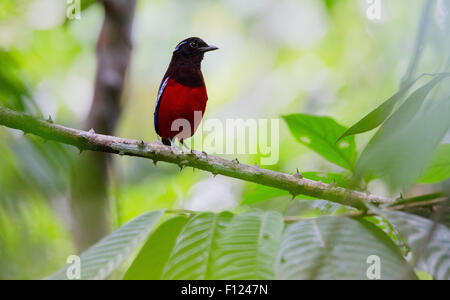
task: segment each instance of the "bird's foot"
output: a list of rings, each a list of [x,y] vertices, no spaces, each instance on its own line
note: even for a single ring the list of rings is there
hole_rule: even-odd
[[[177,145],[176,146],[175,140],[170,140],[171,144],[171,146],[170,147],[172,152],[177,155],[182,154],[184,153],[184,149],[183,149]]]
[[[184,147],[186,151],[184,153],[188,154],[189,153],[193,154],[194,152],[182,139],[180,142],[183,147],[184,145]]]

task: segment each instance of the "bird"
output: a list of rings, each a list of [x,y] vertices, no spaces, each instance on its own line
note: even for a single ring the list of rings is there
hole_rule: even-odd
[[[208,98],[205,83],[201,69],[201,64],[205,53],[219,48],[213,45],[209,45],[200,38],[196,37],[190,37],[178,43],[173,52],[172,57],[167,70],[162,80],[158,91],[156,104],[154,112],[154,125],[156,133],[160,136],[163,144],[169,146],[173,146],[176,139],[185,146],[184,140],[194,135],[204,115]],[[180,124],[185,124],[186,126],[177,126],[174,122],[178,120],[183,120]]]

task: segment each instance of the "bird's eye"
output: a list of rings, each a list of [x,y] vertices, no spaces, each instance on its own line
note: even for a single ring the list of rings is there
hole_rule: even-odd
[[[198,45],[197,42],[194,41],[190,43],[190,47],[195,48],[197,48]]]

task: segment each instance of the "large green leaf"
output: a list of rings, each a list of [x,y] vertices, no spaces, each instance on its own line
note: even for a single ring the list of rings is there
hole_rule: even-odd
[[[372,265],[367,262],[369,257],[376,255],[380,260],[380,279],[397,279],[402,278],[408,268],[407,264],[396,247],[387,235],[373,224],[361,219],[357,220],[343,217],[319,217],[321,218],[303,220],[290,225],[284,234],[277,259],[276,274],[276,279],[368,279],[367,270]],[[414,279],[414,275],[408,274],[407,278]]]
[[[220,240],[214,267],[214,279],[242,280],[247,279],[261,279],[269,280],[274,278],[274,268],[276,256],[281,239],[283,227],[283,217],[279,213],[272,211],[266,212],[250,212],[236,215]]]
[[[182,229],[187,222],[187,217],[183,216],[175,217],[167,221],[158,227],[151,235],[126,273],[123,279],[126,280],[147,280],[160,279],[165,265],[169,258],[171,252]]]
[[[383,215],[394,227],[406,241],[413,253],[413,257],[416,261],[418,256],[420,256],[417,265],[418,269],[430,273],[435,279],[442,280],[450,280],[450,229],[444,225],[437,224],[430,239],[429,235],[433,227],[433,222],[427,219],[414,215],[408,214],[403,212],[389,211],[384,211],[378,210],[377,213]]]
[[[234,215],[228,212],[223,212],[219,214],[203,213],[193,216],[186,224],[184,219],[172,219],[162,225],[149,239],[126,274],[124,279],[273,279],[275,259],[282,234],[283,226],[283,218],[278,212],[251,211],[238,215]]]
[[[366,147],[356,165],[356,172],[358,176],[383,178],[392,188],[402,188],[409,185],[417,180],[443,138],[450,126],[450,98],[436,100],[428,107],[421,109],[422,103],[427,95],[438,82],[443,79],[444,75],[440,75],[411,95],[408,99],[383,125]]]
[[[293,135],[298,141],[316,152],[328,160],[346,169],[352,170],[357,156],[355,140],[353,136],[346,137],[337,143],[336,142],[341,135],[346,131],[345,127],[339,124],[333,119],[329,117],[323,117],[304,114],[293,114],[282,117],[287,123],[290,130]]]
[[[193,216],[183,229],[178,237],[163,271],[161,279],[194,279],[199,280],[211,278],[213,273],[213,255],[218,247],[217,242],[224,233],[226,227],[230,222],[233,216],[230,212],[224,212],[219,214],[207,213],[203,213]],[[157,244],[153,246],[159,247]]]
[[[423,103],[425,99],[434,87],[438,84],[444,79],[450,76],[450,73],[440,73],[432,78],[429,82],[416,90],[412,93],[400,107],[383,125],[377,133],[372,139],[369,143],[368,148],[380,140],[382,140],[388,135],[399,130],[401,128],[406,124],[408,124],[411,120],[417,114]]]
[[[148,235],[163,215],[163,211],[153,211],[142,215],[132,220],[85,251],[80,257],[80,263],[81,279],[104,279],[108,277],[130,254],[139,244],[142,240],[146,239]],[[51,280],[63,280],[68,279],[67,272],[70,266],[66,265],[55,273],[47,278]]]
[[[11,52],[0,49],[0,59],[2,66],[0,69],[0,105],[19,111],[24,111],[27,109],[27,105],[31,104],[36,105],[30,98],[30,94],[23,79],[23,74],[20,74],[21,66],[17,58],[18,55],[11,51]]]
[[[446,144],[439,146],[431,161],[428,165],[422,177],[419,181],[419,183],[426,183],[428,184],[440,182],[450,178],[450,144]]]
[[[338,215],[348,213],[353,211],[357,211],[356,209],[336,203],[325,200],[315,199],[311,200],[297,199],[293,201],[292,200],[290,206],[286,210],[284,215],[291,217],[296,217],[313,218],[321,216],[325,216]]]
[[[281,197],[292,197],[287,191],[275,188],[265,186],[261,185],[255,185],[250,188],[244,195],[242,200],[241,205],[249,205],[276,198]]]
[[[404,97],[407,92],[416,81],[424,75],[422,75],[408,84],[378,107],[367,115],[365,117],[355,124],[339,137],[338,141],[348,136],[366,132],[371,130],[377,127],[383,123],[389,116],[394,108],[396,103]]]

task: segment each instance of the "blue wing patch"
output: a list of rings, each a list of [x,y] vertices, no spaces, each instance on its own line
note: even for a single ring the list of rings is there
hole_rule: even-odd
[[[187,41],[183,41],[179,43],[176,47],[173,52],[174,52],[178,51],[181,46],[187,43]]]
[[[162,83],[160,87],[158,92],[156,105],[154,113],[154,126],[157,134],[159,135],[158,120],[158,114],[160,102],[164,91],[167,85],[167,84],[169,77],[166,77],[164,81]]]

